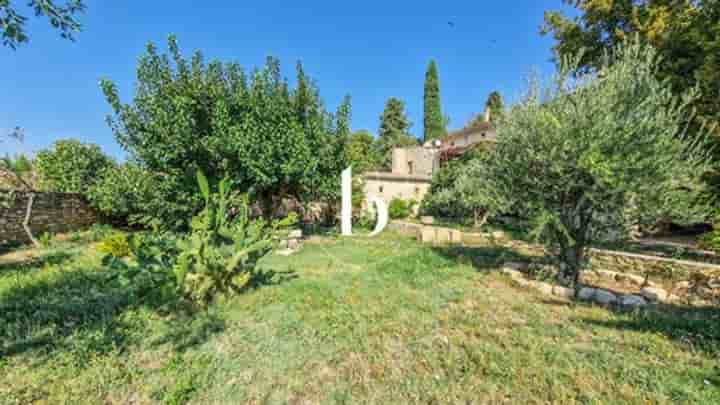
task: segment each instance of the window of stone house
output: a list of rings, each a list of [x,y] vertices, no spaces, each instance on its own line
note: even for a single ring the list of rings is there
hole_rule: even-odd
[[[381,184],[379,187],[379,193],[380,193],[382,194],[384,190],[384,188]]]
[[[414,162],[410,161],[408,163],[408,172],[409,174],[413,174],[414,172]]]

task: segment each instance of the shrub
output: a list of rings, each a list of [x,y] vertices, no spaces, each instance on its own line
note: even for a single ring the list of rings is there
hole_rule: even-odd
[[[130,248],[136,259],[136,263],[126,263],[108,254],[103,261],[117,272],[115,277],[142,296],[153,290],[159,290],[164,297],[173,293],[204,308],[219,294],[229,294],[243,291],[254,275],[258,261],[272,250],[273,236],[296,222],[294,214],[285,219],[268,224],[263,220],[250,221],[248,215],[249,211],[246,199],[231,196],[227,180],[220,181],[217,193],[211,193],[208,181],[202,173],[198,172],[197,179],[206,207],[190,221],[191,231],[186,236],[176,237],[171,234],[154,232],[141,234],[130,238]]]
[[[720,228],[716,224],[715,229],[702,235],[701,236],[698,241],[698,246],[704,249],[715,251],[720,251]]]
[[[98,251],[119,258],[126,257],[131,254],[130,246],[129,244],[127,235],[123,233],[115,233],[105,237],[98,247]]]
[[[99,174],[97,182],[88,189],[88,198],[92,206],[109,219],[115,221],[132,224],[137,223],[148,226],[153,224],[151,218],[157,218],[157,215],[151,213],[168,212],[176,213],[168,208],[159,207],[158,204],[169,204],[157,195],[160,184],[157,176],[132,163],[127,163],[116,167],[107,167]],[[163,219],[158,222],[171,222],[170,220]]]
[[[87,238],[89,242],[97,242],[101,241],[114,232],[113,228],[109,225],[105,224],[94,224],[87,230]]]
[[[98,174],[108,167],[114,166],[114,162],[99,149],[98,145],[85,144],[73,139],[56,141],[51,148],[42,150],[37,155],[35,163],[41,187],[48,190],[62,192],[84,193],[98,180]]]
[[[414,200],[405,200],[397,198],[393,198],[389,205],[388,212],[390,219],[399,219],[408,218],[413,212],[413,210],[418,203]]]
[[[53,236],[52,234],[48,232],[44,232],[44,233],[40,235],[39,240],[40,245],[45,248],[51,247],[53,242]]]

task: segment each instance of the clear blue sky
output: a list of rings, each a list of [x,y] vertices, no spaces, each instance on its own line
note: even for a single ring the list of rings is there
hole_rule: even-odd
[[[518,98],[532,69],[546,76],[554,71],[551,56],[552,38],[539,36],[543,13],[546,9],[562,9],[561,0],[471,1],[420,2],[416,1],[315,1],[311,2],[265,1],[107,1],[87,0],[88,11],[79,17],[85,29],[74,43],[60,39],[44,20],[29,19],[31,42],[15,51],[0,46],[0,131],[19,125],[25,129],[26,141],[21,150],[32,152],[47,146],[57,139],[71,137],[98,144],[108,153],[118,158],[125,156],[105,122],[109,109],[98,86],[99,79],[106,77],[118,83],[123,101],[129,101],[133,93],[136,62],[148,41],[156,42],[163,50],[167,34],[175,33],[185,54],[200,48],[206,57],[237,61],[247,68],[263,63],[267,54],[280,57],[285,75],[293,77],[295,60],[302,60],[306,71],[317,81],[326,105],[333,110],[346,93],[352,96],[354,129],[368,129],[376,133],[385,99],[392,96],[405,100],[415,136],[422,134],[422,100],[424,73],[430,59],[435,59],[439,66],[443,111],[451,120],[450,128],[460,127],[476,112],[481,111],[489,91],[500,90],[507,102]],[[0,143],[0,154],[17,152],[18,147]],[[25,1],[14,1],[22,7]]]

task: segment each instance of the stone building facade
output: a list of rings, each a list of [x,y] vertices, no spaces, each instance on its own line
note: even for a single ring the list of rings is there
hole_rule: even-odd
[[[444,162],[456,158],[472,148],[484,143],[493,144],[496,140],[496,132],[489,120],[489,116],[486,112],[485,120],[449,134],[441,139],[427,142],[423,145],[401,148],[394,148],[392,156],[392,168],[390,172],[369,172],[364,175],[365,183],[365,201],[367,206],[373,197],[379,197],[388,203],[395,198],[407,200],[411,199],[420,202],[429,190],[433,174],[439,169]]]

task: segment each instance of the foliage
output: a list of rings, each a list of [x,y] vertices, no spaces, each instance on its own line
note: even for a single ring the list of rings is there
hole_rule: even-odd
[[[15,189],[32,190],[37,188],[37,177],[34,168],[34,163],[30,158],[23,154],[13,156],[7,155],[0,159],[0,187]]]
[[[130,243],[129,245],[128,237],[125,233],[117,232],[116,233],[106,236],[99,245],[97,249],[99,252],[119,258],[127,257],[131,254]]]
[[[486,180],[487,176],[485,166],[488,152],[479,146],[467,152],[459,158],[445,163],[434,173],[430,189],[423,199],[421,209],[424,214],[450,219],[463,223],[471,218],[475,227],[485,223],[491,213],[503,206],[500,199],[489,187]]]
[[[381,158],[375,145],[375,140],[372,134],[366,130],[360,130],[352,133],[348,144],[347,153],[348,154],[347,161],[353,168],[353,174],[360,174],[366,171],[374,169],[380,165]]]
[[[127,163],[117,166],[108,166],[99,173],[97,182],[89,188],[87,195],[92,206],[108,218],[114,220],[151,226],[155,224],[153,212],[159,211],[168,203],[162,200],[157,190],[161,182],[159,176],[152,173],[133,163]]]
[[[43,189],[60,192],[77,193],[85,193],[94,185],[98,178],[98,174],[109,167],[113,167],[114,163],[109,157],[105,155],[97,145],[85,144],[73,139],[56,141],[51,148],[42,150],[37,154],[35,163],[40,185]]]
[[[591,74],[572,77],[577,59],[566,59],[551,88],[542,89],[536,84],[498,127],[498,141],[485,166],[490,188],[510,207],[535,223],[535,235],[543,241],[558,261],[565,281],[577,285],[579,271],[586,263],[586,250],[591,243],[608,237],[626,235],[631,224],[647,225],[663,218],[685,223],[704,219],[707,214],[702,199],[703,188],[698,176],[706,166],[706,159],[700,151],[704,144],[687,142],[676,135],[681,132],[688,107],[695,97],[691,92],[681,99],[675,98],[665,82],[658,80],[655,74],[662,62],[653,49],[634,41],[616,47],[608,57],[601,79]]]
[[[409,130],[412,124],[407,117],[405,110],[405,103],[395,97],[391,97],[387,101],[383,112],[380,118],[380,126],[378,134],[377,149],[380,156],[381,163],[383,167],[390,167],[392,160],[392,150],[397,147],[413,146],[418,144],[417,139],[410,134]]]
[[[54,0],[28,0],[27,5],[36,17],[47,16],[52,27],[60,31],[61,37],[65,39],[74,40],[75,33],[79,32],[81,28],[80,23],[75,19],[75,15],[81,12],[86,8],[81,0],[69,0],[63,5],[55,4]],[[24,28],[29,18],[18,13],[17,8],[8,0],[0,1],[0,36],[2,39],[3,45],[15,49],[20,45],[29,41],[29,36]]]
[[[191,234],[177,242],[180,250],[174,269],[178,284],[184,295],[192,301],[206,306],[218,295],[241,291],[254,273],[258,261],[272,250],[273,235],[278,228],[290,226],[297,219],[293,216],[273,224],[270,230],[264,220],[249,221],[247,206],[244,202],[238,205],[238,212],[234,219],[229,219],[230,193],[227,180],[220,181],[217,194],[211,194],[209,184],[202,172],[198,172],[198,183],[205,201],[205,209],[191,221]]]
[[[41,246],[45,248],[48,248],[52,246],[53,242],[53,235],[49,232],[43,232],[38,239]]]
[[[413,210],[417,205],[417,201],[413,200],[405,200],[398,198],[394,198],[389,202],[388,212],[390,219],[402,219],[407,218],[413,214]]]
[[[702,134],[709,130],[715,135],[712,148],[714,165],[706,175],[706,180],[713,188],[715,194],[720,196],[720,149],[716,146],[720,135],[720,89],[717,84],[720,80],[720,0],[681,1],[665,0],[579,0],[563,0],[577,9],[576,17],[570,18],[557,11],[546,12],[542,33],[552,34],[556,41],[554,51],[556,59],[583,52],[577,67],[579,72],[597,71],[603,66],[605,51],[638,34],[642,41],[656,48],[664,63],[653,71],[659,80],[666,80],[675,95],[680,96],[690,90],[698,89],[699,93],[692,103],[694,114],[687,114],[690,134]]]
[[[499,121],[504,115],[504,102],[501,94],[497,91],[492,91],[489,96],[485,104],[486,109],[490,114],[490,121],[493,122]]]
[[[440,93],[440,85],[436,61],[431,60],[425,75],[424,92],[424,126],[423,141],[426,142],[435,139],[442,138],[446,133],[446,125],[445,118],[442,113]]]
[[[698,246],[703,249],[711,250],[713,251],[720,252],[720,228],[716,225],[713,230],[702,235],[698,240]]]
[[[112,226],[106,224],[102,224],[96,223],[91,226],[87,231],[86,239],[90,242],[97,242],[101,241],[110,235],[114,232]]]
[[[194,186],[193,173],[199,169],[213,179],[225,175],[232,179],[232,187],[263,203],[266,216],[271,214],[273,197],[294,197],[304,201],[315,199],[336,199],[339,195],[339,174],[347,165],[344,154],[349,134],[350,100],[346,96],[335,114],[328,113],[323,106],[315,83],[305,74],[301,64],[297,65],[297,86],[293,90],[281,76],[279,60],[270,57],[262,68],[246,73],[237,63],[205,62],[201,53],[196,51],[189,61],[181,54],[174,36],[169,38],[169,55],[159,54],[154,45],[149,44],[137,68],[138,85],[132,103],[122,104],[115,84],[103,79],[101,86],[114,114],[109,121],[118,141],[142,169],[157,174],[159,181],[154,186],[155,209],[145,215],[152,215],[166,228],[186,228],[186,220],[176,223],[178,218],[187,219],[202,207],[203,199]]]

